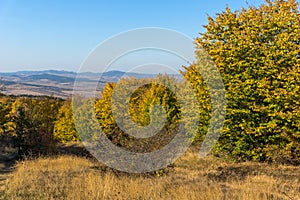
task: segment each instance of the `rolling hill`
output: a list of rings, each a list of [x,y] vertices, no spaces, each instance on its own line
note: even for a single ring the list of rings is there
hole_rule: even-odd
[[[89,86],[98,83],[98,90],[102,90],[106,82],[114,82],[118,81],[122,77],[132,77],[141,78],[152,77],[156,75],[150,74],[131,73],[127,73],[120,71],[110,71],[102,73],[85,72],[78,74],[74,72],[69,71],[51,70],[46,70],[44,71],[23,71],[4,73],[0,73],[0,85],[4,85],[6,91],[2,92],[9,95],[20,95],[51,96],[51,95],[62,98],[66,98],[71,96],[73,92],[74,82],[78,79],[83,86],[82,87],[83,92],[87,90]],[[101,75],[101,79],[99,79]]]

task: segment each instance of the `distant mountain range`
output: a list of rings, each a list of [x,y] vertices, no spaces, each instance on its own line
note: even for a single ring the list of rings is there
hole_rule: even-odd
[[[110,71],[102,73],[85,72],[78,74],[74,72],[69,71],[49,70],[44,71],[23,71],[4,73],[0,73],[0,84],[5,86],[5,93],[11,95],[33,95],[40,96],[44,95],[48,96],[53,95],[58,97],[65,98],[71,96],[76,78],[83,84],[82,91],[83,89],[83,93],[91,83],[98,83],[98,87],[97,90],[102,90],[106,82],[114,82],[118,81],[121,77],[127,77],[144,78],[157,76],[153,74],[131,73],[127,73],[120,71]],[[101,81],[99,79],[101,75]]]

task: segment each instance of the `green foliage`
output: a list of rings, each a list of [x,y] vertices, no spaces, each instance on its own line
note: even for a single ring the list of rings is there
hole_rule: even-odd
[[[116,83],[107,83],[102,93],[100,99],[96,101],[95,107],[98,120],[100,127],[110,140],[117,145],[133,150],[141,152],[156,149],[163,144],[167,144],[172,137],[173,132],[176,130],[180,116],[180,106],[173,91],[176,91],[175,79],[171,78],[166,75],[160,75],[156,78],[150,79],[141,79],[129,78],[120,80],[117,87]],[[153,137],[141,139],[136,139],[122,131],[125,129],[126,131],[143,130],[143,127],[150,125],[149,130],[150,130],[157,134]],[[155,117],[165,114],[166,115],[164,122]],[[116,122],[116,118],[122,120],[123,129]],[[165,113],[155,107],[160,104],[165,111]],[[115,96],[119,97],[120,94],[120,98],[111,98],[115,95]],[[127,98],[122,99],[122,96],[127,96]],[[157,130],[160,125],[162,125],[161,129]],[[134,91],[129,90],[133,87]],[[122,112],[126,110],[129,112]]]
[[[57,118],[55,122],[54,129],[54,138],[59,141],[64,143],[69,142],[81,141],[77,133],[74,122],[72,108],[72,104],[70,99],[67,99],[60,108],[58,114]]]
[[[300,18],[297,1],[293,0],[269,1],[257,8],[253,7],[233,12],[227,7],[225,11],[217,15],[215,19],[211,17],[208,18],[208,25],[204,26],[207,31],[195,40],[199,50],[204,49],[211,57],[222,74],[226,90],[227,106],[227,116],[224,129],[221,137],[218,149],[229,153],[238,160],[246,160],[269,161],[280,159],[291,160],[299,158],[300,154],[300,67]],[[188,72],[193,70],[191,66]]]
[[[138,88],[131,97],[129,103],[129,111],[133,120],[137,123],[142,126],[148,125],[151,123],[151,119],[150,114],[154,105],[160,105],[167,111],[166,115],[168,125],[175,124],[177,123],[180,117],[180,110],[178,102],[176,96],[175,92],[177,91],[176,86],[176,82],[174,78],[171,78],[166,75],[159,75],[151,81],[154,82],[148,84],[142,85],[144,86]],[[139,84],[143,83],[145,81],[142,79],[140,80],[132,79]]]
[[[203,142],[203,140],[206,134],[207,134],[209,121],[211,118],[211,102],[209,92],[198,67],[199,63],[195,63],[197,64],[194,64],[189,67],[184,67],[185,70],[180,72],[191,85],[194,90],[194,94],[196,95],[198,102],[197,101],[198,104],[197,115],[191,116],[185,119],[181,119],[187,124],[192,121],[195,120],[199,120],[199,125],[198,130],[194,137],[194,142],[196,143]],[[194,105],[189,104],[190,110],[193,110]],[[180,95],[185,95],[186,97],[186,94],[182,94]]]
[[[78,96],[74,97],[73,98],[73,108],[74,114],[75,112],[74,118],[76,121],[76,129],[80,134],[80,139],[86,142],[92,142],[96,141],[99,137],[99,127],[95,114],[95,98],[89,98]]]
[[[61,105],[61,101],[57,99],[49,98],[35,98],[37,99],[29,98],[18,98],[13,104],[12,114],[15,125],[15,135],[18,141],[19,146],[21,151],[20,153],[28,153],[28,151],[40,152],[52,150],[51,149],[54,143],[53,134],[54,127],[54,123],[58,114],[58,111]]]
[[[11,118],[9,114],[10,114],[11,108],[11,104],[12,104],[10,99],[4,96],[2,97],[0,97],[0,134],[6,134],[9,130],[10,132],[10,124]]]
[[[109,135],[114,135],[118,134],[119,130],[117,125],[113,117],[111,106],[111,101],[113,90],[116,84],[114,83],[106,83],[106,85],[101,93],[101,97],[97,102],[96,100],[95,109],[100,126],[101,130],[106,134]],[[109,137],[111,138],[113,136]]]

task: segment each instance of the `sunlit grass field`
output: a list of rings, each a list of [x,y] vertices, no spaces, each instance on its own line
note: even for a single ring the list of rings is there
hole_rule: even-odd
[[[249,162],[243,163],[229,163],[213,157],[199,158],[196,150],[189,150],[187,153],[175,162],[174,167],[170,168],[166,173],[142,174],[129,174],[117,172],[104,167],[99,163],[87,158],[66,155],[33,159],[17,163],[16,168],[12,175],[6,182],[5,188],[5,192],[1,199],[29,199],[100,199],[175,199],[182,200],[186,199],[209,200],[237,199],[248,200],[292,199],[296,200],[300,199],[300,167],[277,165],[270,165],[266,164]]]

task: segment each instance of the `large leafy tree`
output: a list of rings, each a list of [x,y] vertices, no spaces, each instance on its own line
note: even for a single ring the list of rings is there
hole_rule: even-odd
[[[232,11],[227,7],[224,12],[217,14],[215,18],[209,17],[208,23],[205,27],[206,32],[196,39],[197,50],[205,50],[210,56],[222,74],[226,90],[227,106],[227,117],[220,141],[219,149],[229,153],[239,160],[254,160],[263,161],[284,158],[292,160],[300,156],[300,56],[299,52],[300,46],[300,16],[297,2],[293,0],[266,0],[265,4],[258,7],[243,8],[239,11]],[[187,69],[187,77],[193,70],[193,66]]]

